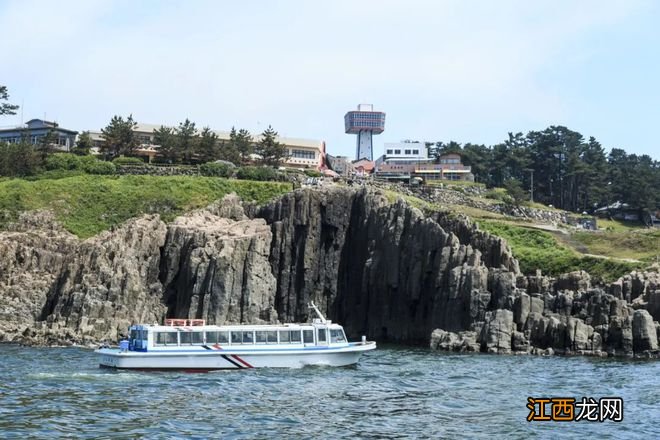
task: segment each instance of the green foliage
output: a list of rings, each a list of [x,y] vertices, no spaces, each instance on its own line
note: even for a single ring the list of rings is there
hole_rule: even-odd
[[[521,271],[526,274],[532,274],[539,268],[544,274],[555,275],[577,270],[586,270],[593,277],[608,281],[616,278],[640,266],[640,264],[629,262],[584,256],[579,255],[572,250],[562,245],[548,232],[508,224],[495,221],[479,221],[478,224],[481,229],[503,238],[507,241],[519,263]]]
[[[42,159],[33,145],[27,142],[11,143],[6,143],[0,142],[0,176],[20,177],[33,175],[39,172],[42,163]]]
[[[255,149],[255,153],[260,156],[260,164],[268,166],[279,166],[288,156],[288,151],[286,147],[281,144],[276,140],[278,133],[270,126],[261,134],[261,138],[257,144]]]
[[[616,231],[582,231],[572,234],[572,239],[578,243],[586,249],[588,253],[612,257],[634,259],[648,261],[653,261],[660,256],[660,230],[642,230],[629,228]]]
[[[79,135],[75,145],[72,151],[74,154],[81,155],[89,155],[91,150],[94,145],[91,137],[89,131],[84,131]]]
[[[226,178],[233,176],[233,169],[229,165],[221,163],[210,162],[200,165],[200,172],[202,176],[222,177]]]
[[[317,178],[322,176],[321,172],[311,169],[307,169],[303,172],[309,177],[313,177]]]
[[[198,140],[197,137],[197,131],[195,123],[186,118],[184,122],[180,123],[175,133],[176,141],[176,147],[182,159],[183,163],[190,164],[192,163],[192,159],[195,152]]]
[[[510,196],[505,188],[492,188],[485,193],[484,197],[489,199],[496,200],[506,203],[510,203],[512,201]]]
[[[160,146],[158,151],[161,157],[157,157],[157,161],[160,162],[173,164],[179,160],[179,152],[177,146],[175,134],[175,130],[170,127],[162,126],[158,129],[154,130],[154,143]]]
[[[103,175],[111,175],[116,173],[116,167],[114,163],[110,162],[95,160],[97,161],[86,163],[83,167],[84,171],[90,174]]]
[[[132,115],[130,115],[125,119],[117,115],[112,118],[110,122],[106,127],[102,129],[102,135],[104,141],[100,151],[108,158],[113,158],[120,155],[128,155],[132,154],[138,145],[134,130],[137,126],[137,122],[133,120]]]
[[[78,156],[73,154],[67,153],[56,153],[47,157],[44,163],[44,168],[47,170],[76,170],[81,169],[81,162]]]
[[[272,168],[268,167],[247,166],[241,167],[237,170],[236,175],[237,178],[243,180],[266,181],[274,181],[278,180],[278,173]]]
[[[527,199],[527,195],[522,186],[520,181],[516,179],[507,179],[504,183],[504,187],[511,198],[514,204],[519,205]]]
[[[202,162],[210,162],[221,158],[220,156],[219,141],[218,136],[208,127],[204,127],[202,130],[196,147],[197,159]]]
[[[5,115],[15,115],[17,110],[20,106],[7,103],[0,103],[0,116]],[[0,101],[5,101],[9,99],[9,96],[7,87],[0,85]]]
[[[527,133],[510,133],[505,141],[489,147],[483,145],[436,142],[428,144],[431,155],[437,159],[440,155],[452,152],[461,154],[463,163],[470,166],[477,182],[485,183],[490,187],[502,187],[506,180],[517,179],[526,191],[533,187],[534,199],[545,206],[552,205],[559,208],[576,212],[590,211],[597,207],[616,201],[625,202],[636,208],[652,211],[660,205],[660,163],[647,155],[628,154],[623,150],[614,147],[607,156],[605,150],[594,137],[586,139],[579,133],[562,126],[552,126],[540,131],[531,131]]]
[[[145,164],[144,160],[141,159],[136,157],[130,157],[120,156],[115,158],[111,161],[116,165],[137,165],[144,166]]]
[[[232,163],[245,165],[250,162],[250,156],[254,151],[254,141],[252,136],[247,129],[241,129],[237,131],[233,126],[230,133],[230,141],[226,146],[227,150],[225,151],[223,159],[231,161]]]
[[[63,179],[28,181],[21,179],[0,180],[0,213],[5,212],[3,219],[15,219],[21,211],[39,209],[53,209],[58,220],[71,232],[82,238],[86,238],[120,224],[130,218],[146,213],[159,213],[166,222],[187,211],[203,207],[231,192],[235,192],[243,200],[264,203],[291,190],[289,183],[239,181],[206,177],[178,176],[96,176],[82,175]]]

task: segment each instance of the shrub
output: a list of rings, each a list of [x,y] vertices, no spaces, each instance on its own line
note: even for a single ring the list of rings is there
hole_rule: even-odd
[[[116,165],[144,165],[145,163],[142,159],[134,157],[130,157],[120,156],[118,157],[113,159],[112,162]]]
[[[527,195],[526,191],[522,188],[522,184],[519,180],[511,178],[512,179],[508,179],[504,182],[504,186],[509,195],[513,200],[514,204],[518,205],[527,199]]]
[[[273,181],[278,180],[278,174],[274,169],[266,167],[245,166],[238,169],[236,175],[238,179],[246,180],[265,181]]]
[[[80,157],[76,155],[69,153],[56,153],[47,157],[44,163],[45,170],[76,170],[81,168],[81,164]]]
[[[504,188],[493,188],[484,193],[484,197],[489,199],[501,201],[505,203],[512,203],[512,198],[509,196]]]
[[[97,160],[93,162],[89,161],[91,162],[85,164],[84,171],[90,174],[106,175],[115,174],[116,172],[116,166],[112,162],[108,162]]]
[[[200,165],[200,172],[203,176],[218,177],[230,177],[233,173],[233,171],[229,165],[222,163],[208,162]]]
[[[322,176],[321,172],[317,171],[318,170],[308,169],[310,170],[305,170],[304,173],[309,177],[313,177],[317,178]]]

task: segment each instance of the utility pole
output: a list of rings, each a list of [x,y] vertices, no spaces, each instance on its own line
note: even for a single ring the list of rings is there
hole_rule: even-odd
[[[534,169],[524,169],[524,171],[529,171],[530,173],[530,200],[533,204],[534,200],[533,196],[533,192],[534,178],[533,180],[534,173]]]

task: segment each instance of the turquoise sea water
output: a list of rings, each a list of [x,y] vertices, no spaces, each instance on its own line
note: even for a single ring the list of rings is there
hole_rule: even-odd
[[[365,355],[358,366],[346,368],[311,367],[300,370],[270,369],[214,372],[205,374],[122,372],[98,368],[96,358],[92,350],[77,348],[34,348],[0,345],[0,438],[232,438],[236,439],[329,438],[545,438],[558,436],[572,438],[660,438],[660,362],[579,358],[443,354],[421,349],[382,347]],[[528,397],[621,397],[625,400],[623,422],[526,422]]]

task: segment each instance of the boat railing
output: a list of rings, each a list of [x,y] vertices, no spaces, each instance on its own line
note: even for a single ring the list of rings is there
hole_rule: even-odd
[[[186,327],[191,326],[205,326],[205,319],[165,319],[165,326],[182,326]]]

